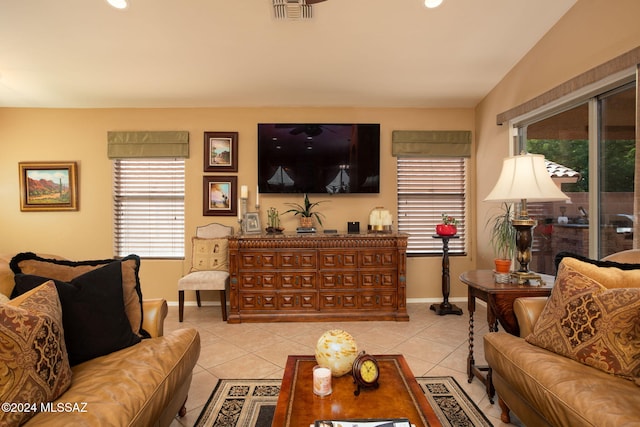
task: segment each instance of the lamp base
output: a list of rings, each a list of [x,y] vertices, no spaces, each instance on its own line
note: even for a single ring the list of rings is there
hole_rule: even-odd
[[[538,282],[538,284],[532,286],[542,286],[545,284],[541,276],[535,273],[531,272],[522,272],[516,271],[518,272],[512,272],[511,275],[512,281],[514,281],[520,285],[531,285],[530,280],[534,280]]]

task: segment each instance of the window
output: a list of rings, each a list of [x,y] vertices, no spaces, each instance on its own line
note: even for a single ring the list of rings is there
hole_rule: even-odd
[[[136,254],[142,257],[153,258],[184,258],[184,204],[185,182],[185,159],[175,159],[159,158],[155,159],[131,158],[131,159],[114,159],[114,217],[115,221],[114,240],[114,249],[116,256],[125,256],[129,254]]]
[[[532,255],[532,270],[552,274],[556,271],[553,258],[558,252],[568,251],[595,258],[601,258],[612,253],[633,248],[635,156],[636,85],[632,82],[613,89],[608,88],[585,99],[578,99],[559,112],[535,117],[517,124],[521,149],[545,155],[546,159],[556,163],[554,169],[562,172],[553,177],[570,198],[570,203],[551,203],[539,204],[538,219],[551,226],[542,228],[548,232],[540,235],[535,229],[534,251]],[[559,223],[558,217],[562,217],[569,224]]]
[[[407,255],[430,254],[442,254],[442,240],[432,238],[435,233],[435,226],[441,222],[443,214],[447,214],[456,218],[459,222],[457,229],[459,238],[450,240],[449,245],[450,254],[465,254],[466,240],[465,214],[466,207],[467,160],[463,157],[405,157],[397,156],[398,225],[398,231],[409,234]]]

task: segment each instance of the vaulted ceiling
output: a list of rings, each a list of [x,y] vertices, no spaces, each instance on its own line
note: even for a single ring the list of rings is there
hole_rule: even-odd
[[[130,6],[123,10],[114,9],[104,0],[1,0],[0,5],[0,107],[70,107],[74,108],[147,107],[320,106],[372,107],[474,107],[536,43],[578,0],[447,0],[437,9],[426,9],[422,0],[328,0],[314,5],[312,20],[275,20],[271,0],[130,0]]]

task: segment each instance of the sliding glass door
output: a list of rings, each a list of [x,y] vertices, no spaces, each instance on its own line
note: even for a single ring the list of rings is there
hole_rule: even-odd
[[[538,272],[555,274],[554,256],[559,252],[567,251],[594,258],[600,258],[612,253],[631,248],[633,243],[635,155],[636,148],[635,133],[635,82],[578,102],[568,108],[533,119],[529,122],[518,125],[519,145],[518,150],[546,155],[548,170],[555,182],[571,199],[567,202],[529,204],[530,213],[538,220],[538,225],[534,231],[534,246],[531,269]]]

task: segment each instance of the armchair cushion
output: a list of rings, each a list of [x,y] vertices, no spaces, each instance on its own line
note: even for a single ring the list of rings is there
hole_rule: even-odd
[[[40,403],[51,401],[59,397],[71,384],[72,372],[69,364],[65,345],[60,302],[53,281],[49,281],[20,297],[0,306],[0,372],[0,401],[4,402],[27,403],[40,409]],[[20,425],[36,413],[27,410],[9,411],[2,410],[0,414],[0,425]]]
[[[122,269],[120,262],[116,261],[90,271],[67,282],[54,280],[61,303],[65,339],[71,365],[75,365],[90,359],[119,350],[140,342],[141,338],[133,332],[126,314],[123,300],[122,277]],[[28,291],[51,279],[33,275],[16,274],[15,279],[16,283],[15,291],[20,294]]]
[[[640,288],[619,288],[609,289],[564,259],[560,265],[554,288],[531,334],[526,337],[527,342],[611,374],[634,380],[640,386],[640,296]]]
[[[16,254],[10,262],[10,267],[14,274],[29,274],[67,282],[87,272],[117,261],[122,269],[122,280],[123,296],[127,314],[133,332],[143,337],[149,336],[141,327],[143,314],[142,309],[142,295],[139,277],[140,258],[136,255],[130,255],[119,260],[112,259],[79,261],[72,261],[48,258],[44,258],[32,252]]]

